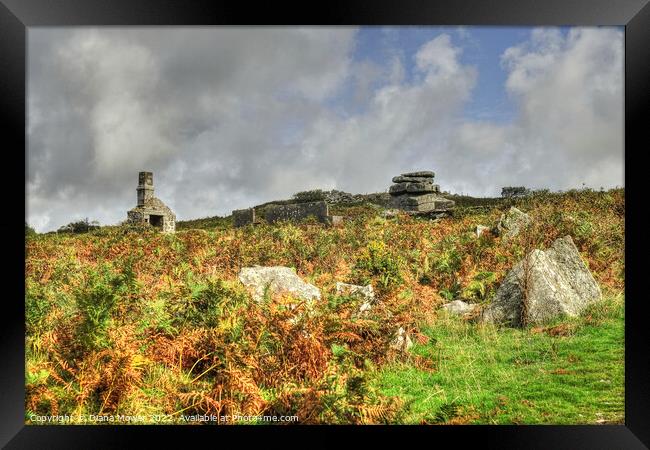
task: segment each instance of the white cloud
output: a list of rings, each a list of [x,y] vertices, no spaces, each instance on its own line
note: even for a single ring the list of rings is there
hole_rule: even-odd
[[[309,121],[322,110],[321,102],[332,96],[348,76],[356,28],[268,28],[84,29],[34,29],[29,32],[28,220],[48,230],[87,215],[109,224],[122,220],[133,203],[138,170],[154,170],[157,194],[172,206],[181,218],[226,212],[234,200],[274,194],[264,189],[278,163],[293,157],[276,142],[287,120]],[[56,200],[65,191],[66,202]]]
[[[417,68],[423,71],[426,71],[429,76],[447,77],[452,76],[458,72],[459,68],[458,57],[462,50],[451,45],[451,37],[447,34],[443,34],[428,42],[419,49],[415,56]]]
[[[417,167],[434,150],[429,145],[448,133],[451,125],[474,86],[476,75],[475,68],[460,65],[457,60],[461,50],[452,45],[447,35],[442,35],[423,46],[415,56],[421,76],[418,80],[410,84],[391,78],[376,90],[363,114],[347,118],[326,114],[321,115],[308,130],[300,146],[319,156],[301,167],[302,173],[309,174],[314,186],[322,185],[359,192],[386,190],[392,176],[402,171]]]
[[[172,207],[181,219],[227,214],[234,209],[288,196],[300,190],[319,188],[366,192],[386,190],[393,175],[409,169],[434,169],[442,188],[476,194],[496,194],[503,185],[519,184],[557,189],[579,186],[583,182],[594,186],[622,184],[622,71],[622,32],[612,29],[573,29],[566,38],[558,30],[534,30],[529,40],[504,51],[502,63],[509,76],[504,87],[519,107],[516,119],[508,125],[463,119],[463,107],[470,98],[479,75],[477,68],[461,62],[462,48],[445,33],[423,44],[414,54],[405,54],[393,32],[384,35],[386,61],[382,63],[352,59],[358,30],[351,28],[269,28],[87,29],[34,29],[29,31],[29,86],[28,221],[41,232],[87,216],[106,224],[120,221],[134,204],[137,171],[153,169],[157,195]],[[460,42],[472,42],[467,35]]]
[[[517,101],[520,109],[516,133],[512,140],[519,139],[518,145],[536,167],[529,175],[537,185],[563,189],[579,186],[583,182],[593,187],[623,185],[623,111],[623,33],[617,29],[580,28],[571,30],[565,39],[557,32],[535,30],[531,41],[504,52],[503,61],[510,73],[506,85],[508,91]]]
[[[534,29],[529,40],[505,50],[501,62],[508,75],[505,88],[518,107],[513,122],[505,125],[486,121],[465,121],[453,129],[447,147],[441,152],[439,170],[452,173],[447,186],[452,190],[477,195],[498,195],[500,187],[510,185],[524,185],[535,188],[568,189],[585,185],[594,188],[624,186],[623,79],[623,31],[611,28],[574,28],[565,36],[556,29]]]

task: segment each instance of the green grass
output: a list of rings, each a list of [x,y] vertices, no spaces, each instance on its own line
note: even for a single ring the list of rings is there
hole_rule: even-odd
[[[431,360],[434,370],[424,370],[404,362],[390,364],[378,372],[374,381],[383,394],[400,396],[408,405],[407,423],[526,424],[577,424],[624,423],[624,301],[622,296],[608,298],[588,309],[581,317],[555,322],[554,327],[497,330],[494,326],[472,324],[456,317],[442,316],[435,326],[422,329],[430,340],[426,345],[416,344],[411,352]],[[553,335],[553,330],[561,330],[563,335]]]

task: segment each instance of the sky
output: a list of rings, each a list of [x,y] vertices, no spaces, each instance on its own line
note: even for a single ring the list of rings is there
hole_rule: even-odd
[[[55,230],[70,222],[86,218],[108,225],[126,220],[126,211],[135,206],[138,171],[154,171],[155,195],[175,211],[178,220],[230,214],[232,210],[249,207],[311,189],[337,189],[354,193],[386,192],[393,176],[412,170],[433,170],[443,191],[480,196],[497,196],[503,186],[521,185],[536,189],[609,188],[624,185],[624,30],[620,27],[557,28],[501,27],[171,27],[28,28],[26,222],[40,232]]]

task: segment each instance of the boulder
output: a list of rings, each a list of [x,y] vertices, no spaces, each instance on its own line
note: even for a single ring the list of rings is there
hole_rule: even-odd
[[[394,195],[401,195],[401,194],[406,192],[406,189],[409,183],[404,182],[400,183],[394,184],[389,187],[389,194]]]
[[[296,273],[294,268],[278,266],[265,267],[259,266],[241,268],[239,275],[239,279],[249,290],[254,300],[261,301],[264,297],[264,291],[268,288],[271,294],[287,293],[297,298],[308,301],[320,299],[321,293],[317,287],[303,281]]]
[[[338,282],[336,283],[336,291],[337,295],[342,295],[358,297],[364,300],[355,316],[364,316],[370,311],[375,300],[375,294],[372,285],[363,286]]]
[[[408,177],[417,177],[434,178],[435,174],[433,171],[413,171],[415,172],[410,172],[401,174],[401,176]]]
[[[417,205],[402,204],[401,209],[407,212],[424,212],[422,213],[441,211],[446,211],[452,208],[454,204],[442,199],[441,200],[429,203],[424,203]]]
[[[481,321],[489,323],[500,323],[516,326],[527,324],[543,324],[562,315],[577,316],[591,303],[602,298],[601,290],[580,255],[570,236],[566,236],[556,240],[547,251],[533,250],[508,273],[498,290],[493,301],[482,313]]]
[[[477,238],[481,236],[482,234],[490,231],[490,228],[486,226],[482,225],[477,225],[476,228],[475,232]]]
[[[454,207],[455,202],[444,198],[435,194],[425,194],[423,195],[406,196],[406,195],[393,197],[392,206],[398,209],[406,211],[421,211],[444,210]]]
[[[428,193],[434,193],[440,191],[439,185],[433,183],[429,181],[423,181],[421,182],[402,182],[394,184],[389,188],[389,193],[392,195],[401,195],[405,193],[413,194]]]
[[[360,316],[365,316],[372,308],[372,303],[368,302],[370,301],[365,301],[359,308],[357,315]]]
[[[464,315],[472,313],[477,307],[477,305],[467,303],[461,300],[455,300],[451,302],[443,305],[441,307],[451,314],[456,315]]]
[[[407,183],[406,190],[409,193],[431,193],[439,191],[439,185],[435,185],[429,182],[422,182],[420,183]]]
[[[415,182],[417,183],[422,182],[432,182],[432,178],[430,177],[418,177],[399,175],[401,176],[396,176],[392,178],[392,182],[394,183]]]
[[[344,217],[342,216],[334,215],[330,215],[332,216],[328,216],[329,220],[329,223],[333,226],[339,226],[343,225],[344,221]]]
[[[514,237],[519,234],[522,229],[532,221],[529,215],[514,207],[511,207],[508,213],[502,214],[499,222],[496,228],[499,235],[507,239]]]
[[[399,209],[387,209],[380,212],[380,216],[384,218],[393,218],[398,216],[400,211]]]
[[[363,286],[345,283],[341,282],[336,282],[336,291],[337,295],[354,296],[361,298],[368,301],[374,301],[375,296],[374,291],[372,285]]]
[[[405,205],[410,206],[418,206],[424,204],[431,203],[435,203],[448,204],[452,205],[455,203],[451,200],[448,200],[438,195],[434,194],[423,194],[425,195],[411,196],[405,196],[399,200]]]
[[[405,352],[409,350],[413,345],[412,341],[409,336],[406,332],[403,327],[400,327],[396,333],[392,342],[391,340],[390,347],[392,349],[401,352]]]

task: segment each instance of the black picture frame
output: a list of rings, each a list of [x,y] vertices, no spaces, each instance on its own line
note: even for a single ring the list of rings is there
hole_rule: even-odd
[[[363,432],[366,438],[383,440],[386,434],[402,433],[422,445],[441,445],[441,439],[453,441],[455,446],[475,440],[482,448],[607,449],[650,447],[650,360],[646,347],[650,340],[640,287],[643,265],[634,263],[642,256],[642,248],[634,241],[643,239],[640,200],[643,190],[634,172],[643,168],[640,162],[644,148],[640,145],[648,127],[643,119],[648,115],[650,92],[650,7],[647,0],[554,0],[540,1],[532,0],[376,1],[352,0],[315,4],[304,3],[301,10],[292,3],[269,2],[255,6],[230,2],[175,0],[0,0],[0,110],[4,140],[8,145],[3,153],[5,165],[1,178],[6,216],[0,222],[5,263],[2,302],[0,393],[0,445],[7,448],[77,448],[132,447],[135,439],[145,433],[148,445],[174,437],[194,441],[198,435],[215,440],[214,433],[244,440],[261,433],[267,439],[290,439],[287,433],[300,432],[310,434],[317,431],[333,443],[339,443],[342,433]],[[555,25],[625,25],[625,187],[627,225],[626,234],[626,290],[625,425],[581,426],[557,426],[315,427],[209,427],[133,426],[25,426],[24,421],[24,307],[24,286],[20,280],[24,273],[24,248],[18,216],[25,213],[25,202],[15,193],[26,178],[26,142],[25,119],[27,27],[40,26],[103,25],[254,25],[259,24],[296,25],[511,25],[532,26]]]

